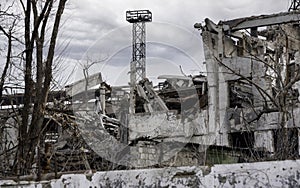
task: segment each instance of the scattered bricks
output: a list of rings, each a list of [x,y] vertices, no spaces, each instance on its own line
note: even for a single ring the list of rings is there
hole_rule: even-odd
[[[154,154],[156,153],[156,149],[152,148],[151,148],[149,153]]]
[[[147,156],[149,156],[143,153],[141,155],[141,159],[147,159]]]
[[[150,154],[149,153],[149,158],[150,160],[154,160],[155,159],[154,155]]]

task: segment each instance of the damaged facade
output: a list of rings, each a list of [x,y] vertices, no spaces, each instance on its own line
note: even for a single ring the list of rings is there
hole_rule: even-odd
[[[191,154],[191,162],[194,157],[199,165],[205,163],[199,156],[203,157],[201,149],[210,147],[214,150],[234,156],[233,161],[237,162],[244,161],[254,161],[298,158],[300,150],[298,129],[300,122],[299,96],[300,76],[299,63],[300,59],[300,42],[299,11],[250,17],[226,21],[221,21],[217,24],[206,18],[204,26],[195,23],[195,28],[200,28],[204,47],[207,78],[201,75],[197,77],[186,77],[160,76],[167,81],[161,84],[163,88],[157,92],[168,108],[167,113],[151,113],[146,115],[133,114],[129,119],[129,140],[134,141],[135,139],[146,138],[159,143],[187,143],[186,148],[190,144],[197,149],[198,158]],[[141,127],[150,131],[140,134],[136,133]],[[189,148],[190,153],[196,153]],[[153,121],[146,121],[146,119],[153,119]],[[170,113],[174,119],[169,118]],[[190,160],[188,155],[185,160]],[[180,99],[180,103],[175,102]],[[181,152],[177,153],[179,157]]]
[[[204,155],[212,155],[203,151],[210,147],[213,153],[221,152],[231,156],[230,162],[266,160],[282,158],[297,158],[299,154],[298,124],[300,120],[297,116],[299,112],[299,64],[299,12],[290,12],[264,16],[252,17],[220,22],[216,24],[206,18],[205,26],[201,26],[206,62],[207,76],[200,75],[191,77],[163,75],[158,78],[166,80],[155,87],[147,78],[137,84],[136,95],[135,113],[129,114],[122,126],[127,138],[126,142],[133,146],[128,152],[135,155],[132,162],[135,167],[151,166],[156,164],[181,166],[186,165],[205,164]],[[175,156],[169,157],[175,144],[184,150],[176,151]]]
[[[298,129],[300,121],[298,116],[299,112],[299,78],[300,73],[299,68],[300,31],[299,24],[299,11],[269,15],[256,16],[226,21],[221,21],[217,24],[206,18],[204,27],[199,24],[195,24],[195,28],[201,28],[206,62],[209,98],[208,110],[209,118],[209,123],[208,128],[209,132],[219,132],[216,141],[216,145],[236,148],[251,149],[253,154],[263,152],[257,156],[266,155],[270,157],[274,155],[274,159],[281,156],[283,151],[288,151],[285,157],[291,158],[299,156],[299,142]],[[290,148],[285,150],[282,148]]]

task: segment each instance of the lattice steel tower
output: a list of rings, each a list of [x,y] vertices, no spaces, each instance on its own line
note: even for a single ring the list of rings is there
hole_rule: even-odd
[[[291,5],[289,9],[289,11],[293,11],[298,10],[300,9],[300,0],[292,0]]]
[[[126,19],[128,22],[133,24],[132,31],[132,60],[130,64],[130,88],[131,86],[130,95],[130,113],[135,113],[135,104],[136,98],[135,100],[136,87],[137,83],[146,77],[146,31],[145,22],[151,22],[152,20],[152,13],[148,10],[135,10],[133,11],[126,11]]]

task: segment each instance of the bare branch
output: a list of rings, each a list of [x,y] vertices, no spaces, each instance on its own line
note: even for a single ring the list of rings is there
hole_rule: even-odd
[[[246,80],[253,85],[264,94],[273,102],[276,107],[278,107],[278,105],[275,99],[271,96],[263,89],[257,84],[247,77],[239,73],[228,66],[226,65],[216,57],[214,56],[215,59],[219,64],[227,69],[234,74]]]

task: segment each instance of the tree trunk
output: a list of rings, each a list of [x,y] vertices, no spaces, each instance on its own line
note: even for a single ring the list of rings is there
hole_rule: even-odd
[[[36,152],[37,146],[41,138],[41,133],[43,126],[46,104],[50,86],[52,79],[52,68],[56,43],[60,22],[65,6],[67,0],[60,0],[58,5],[52,30],[49,49],[46,55],[44,53],[44,39],[46,35],[45,32],[52,6],[57,1],[51,0],[46,0],[39,15],[38,12],[36,1],[32,0],[27,0],[25,15],[25,45],[26,49],[25,52],[26,56],[25,63],[25,83],[24,106],[22,117],[22,124],[20,128],[20,137],[19,141],[20,145],[18,152],[20,153],[18,158],[19,164],[20,175],[28,174],[34,163],[34,159]],[[34,43],[36,50],[36,64],[37,68],[36,73],[36,83],[33,85],[32,76],[32,66]],[[31,28],[31,18],[32,14],[34,19],[34,27],[31,34],[30,26]],[[32,109],[32,120],[29,125],[29,116],[31,112]],[[31,101],[33,92],[35,95],[33,101]],[[47,57],[45,62],[43,62],[43,57]],[[34,101],[33,110],[31,107],[32,102]],[[32,9],[33,14],[30,13]],[[39,164],[38,160],[36,164]]]

